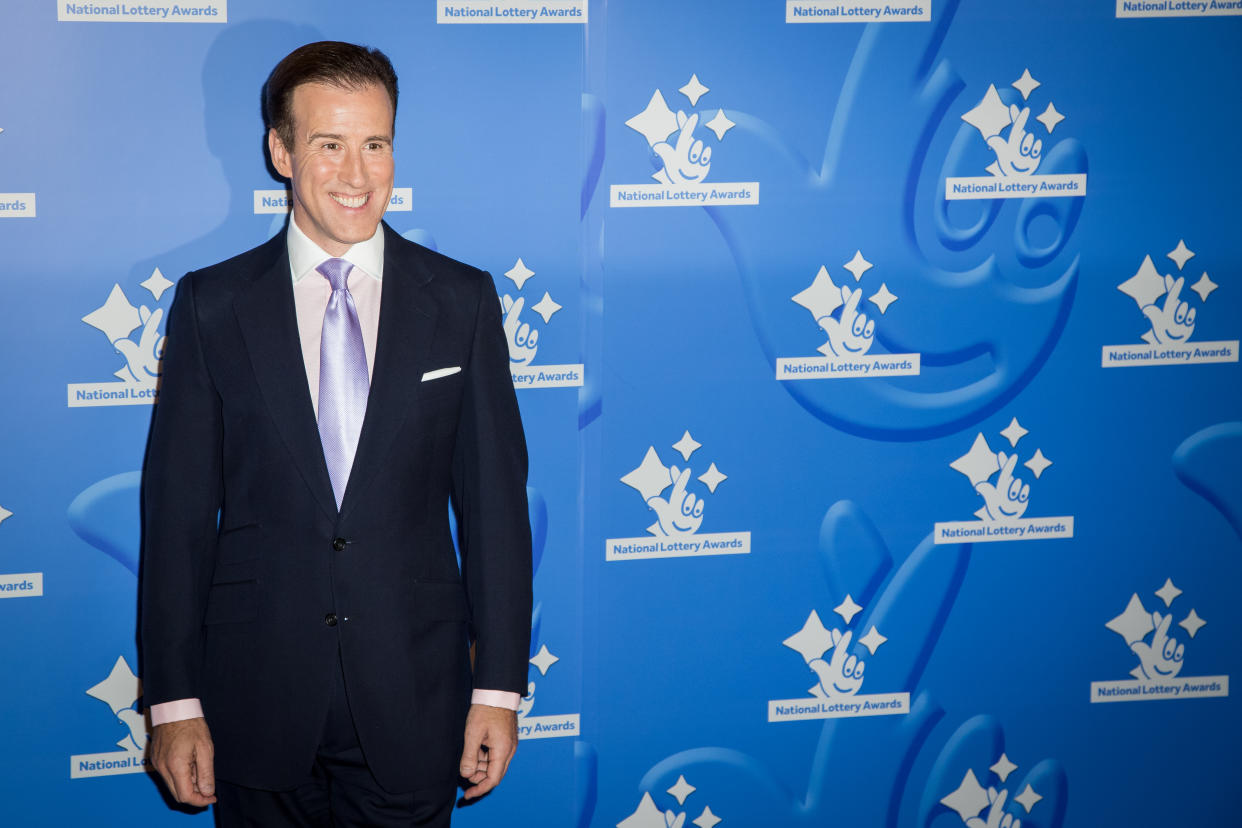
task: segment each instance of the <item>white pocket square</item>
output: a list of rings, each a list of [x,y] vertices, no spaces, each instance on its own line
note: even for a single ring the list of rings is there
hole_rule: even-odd
[[[460,366],[453,366],[434,370],[424,373],[421,381],[425,382],[438,379],[447,376],[460,372],[461,370]]]

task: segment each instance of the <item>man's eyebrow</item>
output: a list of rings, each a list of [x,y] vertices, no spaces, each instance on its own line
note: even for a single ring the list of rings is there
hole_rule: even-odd
[[[344,136],[334,133],[313,133],[307,139],[307,143],[312,143],[318,140],[326,139],[341,142],[345,140]],[[383,134],[370,136],[365,139],[364,143],[379,141],[387,143],[392,143],[391,135]]]

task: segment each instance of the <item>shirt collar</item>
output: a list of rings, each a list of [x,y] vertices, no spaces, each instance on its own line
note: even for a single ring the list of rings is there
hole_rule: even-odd
[[[333,257],[328,254],[306,235],[291,215],[288,223],[287,242],[292,279],[296,283],[326,260]],[[378,281],[382,279],[384,255],[384,231],[381,223],[371,238],[355,244],[341,257]]]

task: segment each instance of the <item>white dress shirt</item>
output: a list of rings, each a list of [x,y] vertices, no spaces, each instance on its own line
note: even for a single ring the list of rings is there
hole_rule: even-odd
[[[320,356],[323,319],[332,290],[327,278],[315,271],[318,266],[332,257],[307,236],[292,217],[288,225],[287,242],[298,331],[311,399],[317,417],[318,405]],[[381,300],[385,241],[383,227],[379,225],[370,239],[355,244],[341,257],[354,266],[347,278],[348,289],[353,298],[361,329],[369,377],[373,375]],[[150,706],[152,726],[203,716],[200,700],[195,698],[171,701]],[[471,703],[517,710],[522,696],[516,692],[474,689]]]

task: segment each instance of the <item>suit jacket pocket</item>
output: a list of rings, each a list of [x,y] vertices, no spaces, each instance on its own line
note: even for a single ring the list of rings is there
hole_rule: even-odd
[[[468,618],[468,610],[463,586],[460,582],[420,581],[415,584],[414,595],[414,603],[415,611],[420,618],[429,621],[465,622]]]
[[[255,564],[251,562],[244,564],[231,564],[221,563],[217,565],[208,598],[204,621],[206,625],[247,622],[256,619],[258,612],[258,583],[255,573]]]

